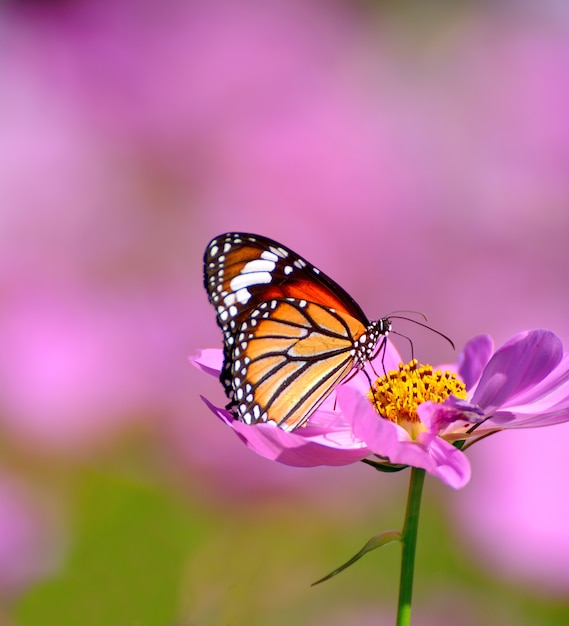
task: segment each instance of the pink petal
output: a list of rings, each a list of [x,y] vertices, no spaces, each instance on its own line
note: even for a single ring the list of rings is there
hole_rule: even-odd
[[[425,468],[430,473],[438,477],[451,487],[458,489],[467,484],[470,479],[471,473],[470,463],[465,454],[438,434],[453,421],[464,419],[463,415],[451,407],[431,402],[425,402],[418,407],[418,415],[428,432],[418,434],[417,441],[424,444],[434,464],[434,469]]]
[[[465,382],[467,389],[472,389],[479,380],[485,368],[489,361],[493,351],[493,342],[489,335],[480,335],[469,341],[461,352],[458,358],[458,373],[461,379]]]
[[[208,374],[218,377],[223,367],[223,351],[219,349],[204,349],[198,351],[195,356],[190,356],[188,359],[194,366]]]
[[[567,398],[569,394],[569,390],[565,387],[565,383],[569,380],[569,354],[564,354],[562,359],[558,366],[546,377],[524,393],[518,395],[515,399],[516,406],[530,405],[538,410],[543,410],[547,407],[550,407]]]
[[[466,420],[464,413],[455,403],[460,401],[452,397],[443,404],[436,403],[429,401],[422,403],[418,408],[418,413],[421,420],[429,432],[440,433],[444,431],[458,421],[463,422]],[[477,422],[480,417],[477,415]]]
[[[347,416],[356,437],[364,441],[375,454],[386,458],[393,463],[401,463],[393,455],[397,456],[400,448],[400,439],[408,438],[406,431],[397,427],[392,423],[378,415],[367,398],[356,390],[348,386],[338,389],[337,395],[339,404],[343,414]]]
[[[480,430],[480,433],[497,428],[503,429],[532,428],[550,426],[560,424],[569,421],[569,400],[567,399],[562,403],[543,411],[535,410],[531,411],[525,411],[512,409],[507,411],[499,411],[488,420]]]
[[[338,398],[342,411],[351,423],[355,437],[365,442],[372,452],[387,459],[394,464],[402,464],[423,468],[453,488],[459,488],[465,485],[470,477],[470,466],[467,458],[461,451],[431,432],[421,433],[415,442],[411,439],[407,431],[378,415],[367,398],[347,386],[338,390]]]
[[[268,459],[288,465],[300,467],[310,467],[323,465],[334,466],[346,465],[359,461],[369,455],[370,451],[363,442],[353,436],[349,427],[343,420],[335,427],[329,423],[331,417],[323,412],[318,412],[313,416],[317,425],[299,429],[291,433],[282,430],[272,423],[249,425],[234,419],[228,411],[214,406],[207,399],[201,398],[214,414],[227,424],[251,450]]]
[[[491,413],[515,397],[538,383],[550,373],[560,362],[563,355],[561,341],[553,332],[545,330],[535,330],[521,333],[502,346],[493,356],[487,366],[471,401],[482,407],[486,413]]]
[[[469,482],[471,475],[471,470],[470,463],[466,455],[457,448],[445,440],[439,437],[434,437],[428,441],[428,450],[429,456],[433,463],[433,467],[422,466],[431,474],[439,478],[446,484],[455,489],[459,489],[465,486]],[[427,433],[422,433],[418,438],[419,444]]]

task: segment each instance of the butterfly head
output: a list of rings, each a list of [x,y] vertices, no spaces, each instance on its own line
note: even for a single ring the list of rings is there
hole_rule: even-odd
[[[356,352],[354,365],[360,369],[364,367],[365,363],[375,358],[384,344],[385,339],[392,329],[392,321],[388,318],[384,318],[371,322],[367,327],[366,332],[359,337],[355,342]]]

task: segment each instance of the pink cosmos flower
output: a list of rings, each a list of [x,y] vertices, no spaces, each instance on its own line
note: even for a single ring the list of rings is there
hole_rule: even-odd
[[[227,410],[216,407],[204,398],[207,406],[237,434],[247,446],[264,457],[294,466],[345,465],[374,455],[391,466],[413,466],[423,468],[453,488],[462,488],[470,479],[470,464],[462,449],[479,439],[503,429],[551,425],[569,420],[569,390],[563,386],[569,378],[569,355],[564,354],[561,340],[549,330],[532,330],[516,335],[494,353],[492,340],[486,334],[472,339],[460,354],[456,365],[443,371],[427,366],[419,367],[415,361],[395,371],[400,359],[394,347],[388,343],[385,354],[375,365],[375,371],[394,370],[377,382],[372,393],[365,375],[358,375],[340,385],[311,417],[306,426],[288,434],[271,423],[248,425],[235,419]],[[190,360],[206,373],[218,376],[222,365],[221,350],[204,350]]]
[[[569,355],[564,355],[561,341],[553,332],[545,330],[535,330],[519,333],[493,353],[493,343],[489,336],[481,335],[468,342],[458,359],[457,365],[447,369],[445,377],[450,383],[448,397],[442,402],[431,399],[416,404],[416,421],[395,424],[391,421],[378,419],[376,411],[367,399],[367,393],[346,385],[338,391],[339,403],[352,425],[354,435],[366,442],[372,451],[392,463],[421,467],[456,489],[464,486],[470,478],[470,465],[462,450],[481,438],[503,429],[552,425],[569,420],[569,390],[563,386],[569,377]],[[464,382],[464,393],[455,393],[453,380]],[[450,369],[455,369],[456,379],[451,378]]]

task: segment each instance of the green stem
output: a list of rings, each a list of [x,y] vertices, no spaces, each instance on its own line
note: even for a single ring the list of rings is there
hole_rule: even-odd
[[[396,626],[409,626],[411,617],[412,596],[414,565],[419,517],[422,493],[425,476],[425,470],[412,467],[405,518],[401,541],[402,545],[402,557],[398,609]]]

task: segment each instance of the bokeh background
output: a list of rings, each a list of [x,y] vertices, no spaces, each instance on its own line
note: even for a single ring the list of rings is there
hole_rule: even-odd
[[[569,7],[563,0],[505,0],[494,2],[299,0],[244,1],[124,0],[4,1],[0,11],[0,625],[156,626],[392,624],[399,570],[397,545],[375,552],[334,580],[313,589],[308,585],[346,560],[374,533],[402,524],[408,475],[378,475],[365,465],[307,470],[284,467],[256,457],[200,403],[199,393],[223,403],[220,385],[187,364],[187,356],[202,347],[220,347],[220,334],[202,286],[202,251],[212,236],[235,229],[273,236],[309,259],[346,287],[372,319],[407,307],[421,310],[459,345],[485,331],[500,344],[521,329],[547,327],[569,344]],[[414,624],[566,624],[569,620],[569,426],[499,435],[470,450],[474,478],[461,493],[427,480],[416,572]],[[445,341],[417,327],[398,321],[423,362],[450,362],[455,356]]]

